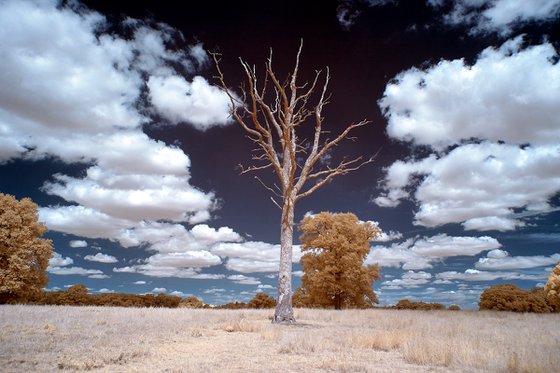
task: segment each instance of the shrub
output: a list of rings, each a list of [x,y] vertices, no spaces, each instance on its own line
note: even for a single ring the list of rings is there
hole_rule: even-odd
[[[560,312],[560,262],[551,272],[549,276],[548,280],[544,288],[544,293],[547,301],[552,308],[556,312]]]
[[[459,311],[460,309],[461,308],[457,305],[452,305],[448,307],[448,310],[453,311]]]
[[[206,307],[204,303],[194,296],[190,296],[183,300],[179,303],[179,307],[184,308],[193,308],[197,309]]]
[[[445,308],[444,304],[436,303],[415,302],[403,299],[398,301],[396,305],[391,308],[396,309],[401,309],[422,310],[444,310]]]
[[[523,290],[512,284],[500,284],[486,289],[481,295],[479,305],[480,310],[493,310],[504,311],[523,312],[550,313],[553,309],[547,302],[542,288],[536,288],[531,291]]]
[[[261,309],[270,308],[274,308],[276,305],[276,300],[271,296],[262,292],[258,292],[253,299],[250,300],[248,304],[250,308]]]

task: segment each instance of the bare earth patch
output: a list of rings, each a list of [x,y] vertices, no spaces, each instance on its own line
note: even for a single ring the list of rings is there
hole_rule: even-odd
[[[367,310],[296,310],[297,325],[287,326],[270,324],[271,310],[207,310],[45,306],[4,306],[0,307],[0,365],[2,372],[59,371],[129,372],[406,372],[475,372],[479,371],[516,372],[553,372],[560,366],[560,314],[546,315],[481,312]]]

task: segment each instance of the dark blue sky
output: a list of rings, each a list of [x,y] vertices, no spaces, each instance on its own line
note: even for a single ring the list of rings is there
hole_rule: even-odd
[[[300,74],[301,82],[312,80],[315,70],[330,67],[332,102],[324,109],[325,127],[335,133],[351,123],[367,118],[373,123],[356,131],[357,140],[340,146],[331,154],[333,162],[343,156],[378,154],[375,162],[352,174],[336,179],[296,206],[296,221],[309,212],[352,212],[365,221],[376,221],[386,234],[373,245],[368,261],[381,263],[383,279],[374,286],[382,305],[406,298],[476,308],[481,290],[496,283],[514,283],[526,289],[545,283],[551,268],[560,261],[560,72],[557,49],[560,41],[559,0],[546,0],[537,8],[533,2],[504,0],[481,2],[452,0],[306,2],[245,2],[209,1],[200,3],[108,2],[4,1],[0,6],[0,192],[31,198],[38,204],[56,251],[49,270],[49,290],[83,282],[92,292],[162,292],[196,296],[211,304],[251,298],[257,290],[275,295],[280,211],[270,202],[270,196],[251,175],[239,175],[238,164],[250,164],[251,143],[228,117],[227,99],[215,86],[215,70],[207,51],[220,53],[227,83],[234,89],[244,80],[238,56],[262,70],[271,47],[275,72],[284,77],[292,68],[301,37],[304,41]],[[299,285],[299,255],[295,255],[295,286]]]

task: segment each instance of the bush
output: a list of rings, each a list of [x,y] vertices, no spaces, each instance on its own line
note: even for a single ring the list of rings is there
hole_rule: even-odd
[[[457,311],[461,310],[459,306],[457,305],[452,305],[448,307],[448,310],[453,311]]]
[[[194,296],[190,296],[183,300],[179,303],[179,307],[184,308],[192,308],[196,309],[201,308],[205,308],[206,305],[204,303]]]
[[[481,295],[479,305],[480,310],[495,310],[502,311],[523,312],[550,313],[554,309],[547,303],[543,288],[536,288],[531,291],[523,290],[512,284],[501,284],[486,289]]]
[[[273,308],[276,306],[276,300],[271,296],[262,292],[258,292],[253,299],[250,300],[248,304],[250,308],[260,309]]]
[[[401,309],[422,310],[444,310],[445,308],[444,304],[436,303],[415,302],[403,299],[398,301],[396,305],[391,308],[396,309]]]
[[[549,276],[548,280],[545,286],[544,291],[545,296],[548,303],[553,309],[556,312],[560,312],[560,262],[551,272]]]

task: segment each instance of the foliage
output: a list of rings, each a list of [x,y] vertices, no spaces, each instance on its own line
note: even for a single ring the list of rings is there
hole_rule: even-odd
[[[178,307],[181,301],[180,297],[163,294],[159,294],[155,296],[152,294],[141,295],[121,293],[93,294],[88,294],[87,288],[82,284],[78,284],[69,288],[65,291],[51,291],[43,292],[42,296],[33,303],[45,305],[61,305],[84,306],[88,305],[95,306],[135,307],[157,307],[174,308]]]
[[[274,308],[276,305],[276,300],[272,297],[269,295],[262,292],[257,292],[259,293],[256,293],[255,297],[249,301],[248,306],[251,308],[259,309],[270,308]]]
[[[217,306],[216,308],[221,309],[245,309],[249,308],[248,304],[243,302],[239,302],[235,301],[237,302],[232,302]]]
[[[555,312],[560,312],[560,262],[551,272],[549,276],[548,280],[544,288],[544,293],[548,303],[552,306]]]
[[[181,300],[180,304],[179,302],[179,307],[184,308],[194,308],[196,309],[201,308],[205,308],[206,306],[203,302],[196,297],[194,296],[190,296],[185,299]]]
[[[378,300],[372,288],[374,280],[379,279],[380,265],[367,265],[363,264],[370,250],[370,242],[380,234],[380,228],[368,222],[360,222],[356,216],[350,213],[338,214],[323,212],[317,215],[307,217],[303,219],[299,228],[303,233],[300,238],[303,255],[301,261],[304,273],[301,288],[296,291],[294,304],[307,307],[362,308],[372,307]]]
[[[445,305],[438,303],[428,303],[420,301],[420,302],[409,301],[408,299],[402,299],[397,302],[397,304],[391,308],[395,309],[399,309],[420,310],[445,310]],[[453,306],[455,307],[460,308],[457,306]],[[450,310],[452,306],[451,305]]]
[[[46,226],[38,222],[37,205],[28,198],[24,198],[19,201],[13,196],[0,193],[0,303],[17,302],[31,300],[36,297],[48,282],[46,271],[49,259],[52,255],[52,241],[40,237],[47,232]]]
[[[512,284],[500,284],[486,289],[481,295],[479,305],[480,310],[493,310],[504,311],[523,312],[550,313],[554,309],[548,304],[542,288],[536,288],[531,291],[523,290]]]
[[[457,305],[452,305],[448,307],[448,310],[453,311],[458,311],[462,309]]]

